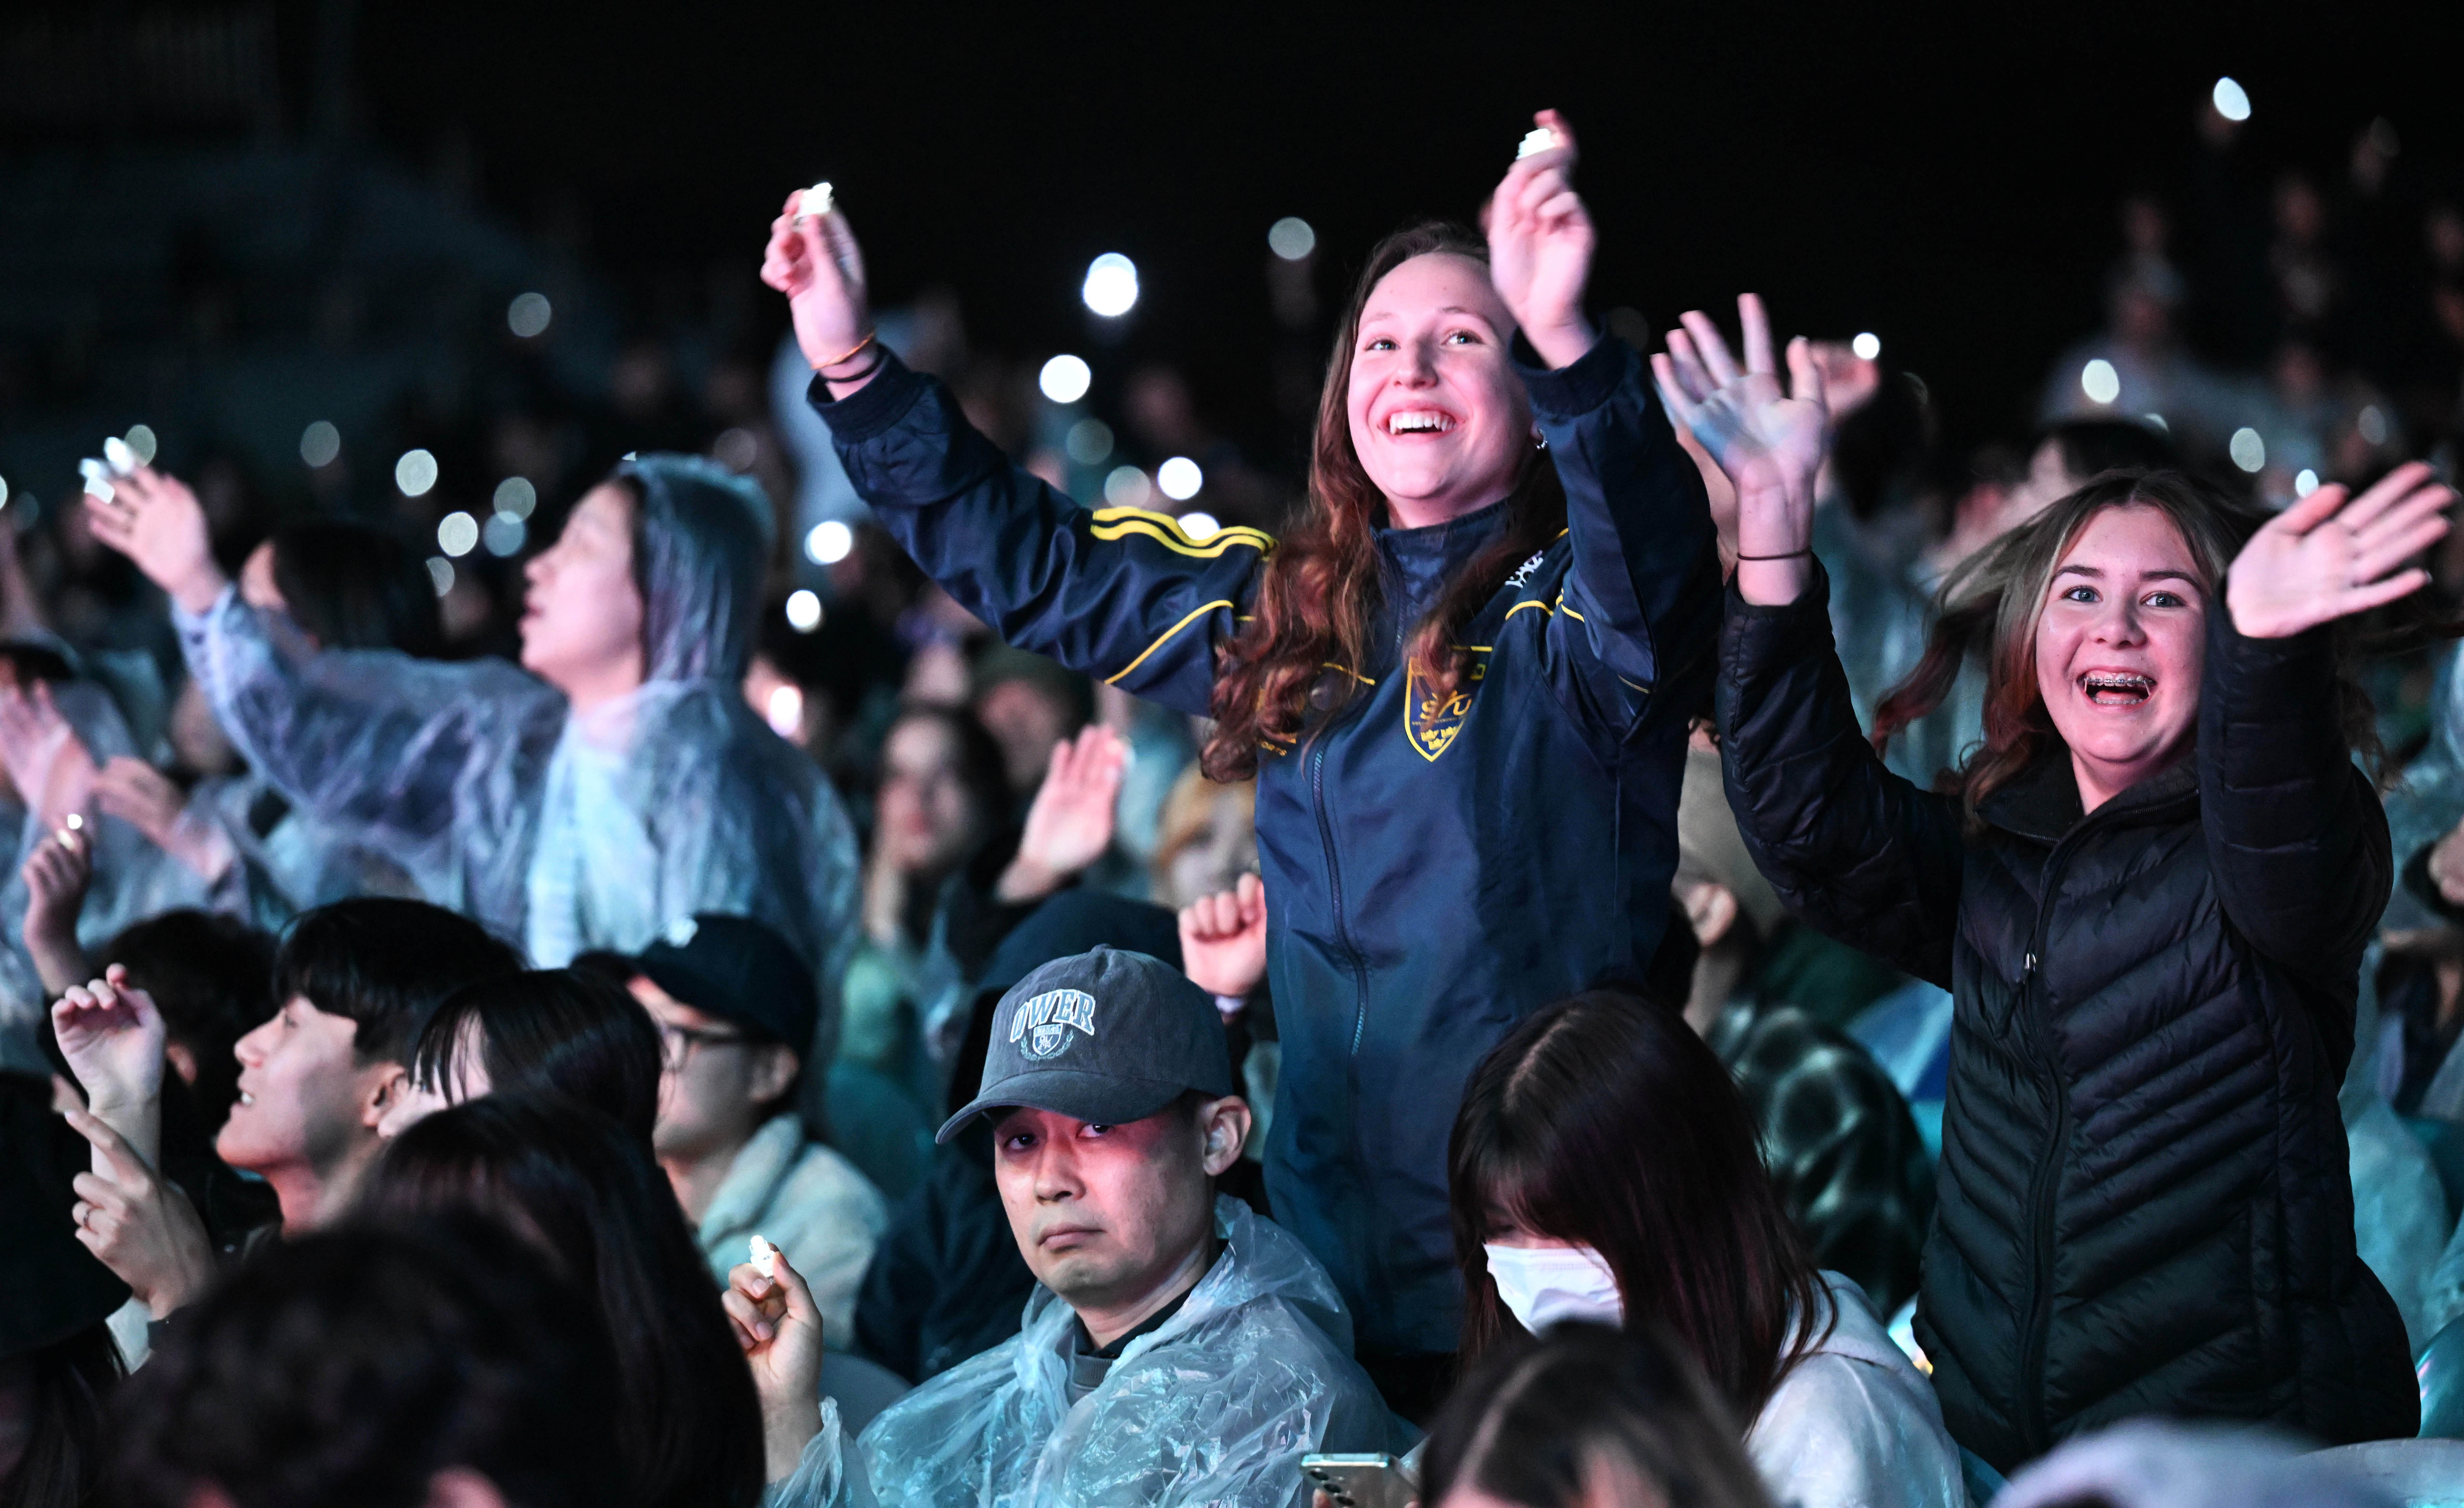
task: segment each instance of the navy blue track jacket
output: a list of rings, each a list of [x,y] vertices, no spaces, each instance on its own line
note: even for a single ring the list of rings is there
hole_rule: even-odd
[[[1720,604],[1717,560],[1703,482],[1656,404],[1637,356],[1611,337],[1566,369],[1543,370],[1518,339],[1516,361],[1568,496],[1568,532],[1509,572],[1463,633],[1478,665],[1461,692],[1440,706],[1400,664],[1402,642],[1454,573],[1507,525],[1503,502],[1438,527],[1379,530],[1385,594],[1376,651],[1350,703],[1316,721],[1287,753],[1262,753],[1255,822],[1269,912],[1268,962],[1284,1058],[1265,1160],[1275,1216],[1328,1266],[1353,1315],[1364,1353],[1451,1352],[1462,1309],[1447,1203],[1446,1148],[1464,1082],[1481,1057],[1522,1016],[1597,982],[1640,979],[1667,919],[1687,721],[1707,705]],[[812,388],[853,485],[924,570],[1004,640],[1178,711],[1207,715],[1219,646],[1233,638],[1274,542],[1240,527],[1196,540],[1166,515],[1123,507],[1084,508],[1017,467],[966,423],[947,388],[892,361],[868,385],[840,403]]]

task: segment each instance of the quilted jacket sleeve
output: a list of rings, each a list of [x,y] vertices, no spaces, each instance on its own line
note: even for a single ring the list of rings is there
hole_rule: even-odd
[[[1815,582],[1796,602],[1775,607],[1748,604],[1729,587],[1716,695],[1727,792],[1750,854],[1793,914],[1829,936],[1881,956],[1917,976],[1948,988],[1964,862],[1957,815],[1949,799],[1924,792],[1883,767],[1858,725],[1831,633],[1827,579],[1817,569]]]
[[[2332,642],[2324,628],[2277,641],[2246,638],[2233,628],[2228,612],[2210,614],[2199,734],[2201,802],[2211,864],[2228,918],[2250,944],[2294,972],[2338,987],[2351,1000],[2354,970],[2387,901],[2393,877],[2388,825],[2371,782],[2354,764],[2340,724]]]

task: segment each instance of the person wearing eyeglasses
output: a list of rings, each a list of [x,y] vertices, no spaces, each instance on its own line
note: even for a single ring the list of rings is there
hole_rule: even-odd
[[[717,1286],[725,1287],[731,1268],[745,1259],[748,1238],[758,1233],[779,1248],[811,1286],[829,1345],[844,1346],[851,1334],[856,1295],[889,1214],[884,1197],[850,1161],[814,1137],[796,1109],[805,1066],[798,1045],[813,1040],[819,999],[815,977],[784,937],[761,923],[736,916],[702,914],[678,923],[631,960],[628,987],[659,1028],[664,1061],[652,1147],[685,1212]]]

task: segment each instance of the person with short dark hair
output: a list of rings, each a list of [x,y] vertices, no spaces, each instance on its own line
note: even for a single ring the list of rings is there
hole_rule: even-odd
[[[420,1221],[465,1210],[493,1218],[538,1249],[561,1282],[593,1305],[615,1350],[617,1444],[635,1500],[649,1508],[748,1508],[761,1488],[762,1430],[753,1384],[675,1202],[644,1146],[605,1116],[556,1096],[498,1091],[440,1110],[393,1140],[368,1178],[359,1208],[380,1217]]]
[[[1473,1369],[1439,1413],[1421,1457],[1420,1500],[1434,1508],[1768,1508],[1771,1501],[1740,1447],[1734,1421],[1683,1347],[1655,1329],[1622,1331],[1593,1323],[1567,1322],[1537,1343],[1501,1347]]]
[[[213,1144],[221,1161],[264,1179],[279,1201],[282,1233],[294,1236],[338,1217],[383,1145],[376,1126],[409,1088],[409,1049],[429,1012],[446,996],[471,981],[519,971],[519,955],[467,918],[420,902],[362,897],[301,916],[282,944],[274,968],[277,1012],[236,1043],[238,1098]],[[116,966],[103,980],[71,990],[52,1010],[60,1050],[88,1094],[96,1177],[108,1186],[93,1197],[99,1223],[132,1242],[98,1251],[161,1319],[191,1300],[210,1270],[203,1230],[179,1191],[152,1173],[160,1154],[165,1021],[157,1005]]]
[[[209,1501],[271,1508],[596,1508],[631,1501],[609,1347],[587,1305],[535,1250],[488,1222],[466,1215],[396,1226],[350,1225],[256,1253],[182,1318],[115,1403],[114,1500],[127,1508],[191,1508]]]
[[[716,1284],[723,1287],[757,1233],[783,1251],[811,1285],[832,1344],[844,1347],[852,1334],[855,1295],[889,1215],[879,1192],[847,1158],[813,1136],[797,1109],[818,1000],[814,975],[781,935],[746,917],[704,913],[681,922],[631,961],[630,990],[651,1017],[662,1041],[665,1070],[653,1144]]]
[[[658,1108],[663,1055],[659,1031],[641,1004],[621,985],[597,973],[569,969],[533,971],[478,981],[450,995],[428,1019],[410,1056],[411,1087],[379,1125],[379,1134],[391,1138],[436,1110],[481,1095],[508,1091],[553,1092],[605,1114],[649,1147]]]
[[[1960,1460],[1929,1388],[1851,1279],[1815,1267],[1765,1171],[1756,1129],[1726,1067],[1677,1011],[1629,994],[1595,990],[1520,1022],[1474,1070],[1456,1121],[1450,1149],[1450,1198],[1466,1303],[1462,1351],[1467,1363],[1570,1319],[1663,1335],[1689,1354],[1744,1433],[1744,1447],[1774,1500],[1810,1508],[1958,1508],[1965,1498]]]
[[[1325,1270],[1289,1235],[1214,1186],[1240,1155],[1251,1117],[1235,1085],[1221,1017],[1207,994],[1161,960],[1102,947],[1033,970],[1001,997],[979,1092],[941,1127],[945,1141],[981,1115],[993,1121],[995,1172],[1013,1235],[1040,1284],[1026,1302],[1023,1333],[928,1382],[880,1414],[857,1440],[870,1484],[885,1504],[1288,1504],[1303,1493],[1298,1458],[1313,1451],[1377,1451],[1390,1444],[1388,1415],[1370,1379],[1350,1357],[1351,1321]]]

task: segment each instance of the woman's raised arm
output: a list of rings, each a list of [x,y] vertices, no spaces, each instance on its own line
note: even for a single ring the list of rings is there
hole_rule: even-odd
[[[1825,580],[1811,555],[1814,482],[1830,436],[1822,379],[1803,339],[1788,347],[1793,387],[1783,392],[1775,373],[1768,320],[1757,297],[1741,297],[1748,362],[1740,370],[1717,328],[1700,313],[1688,313],[1654,364],[1664,400],[1737,486],[1741,555],[1722,639],[1716,696],[1728,797],[1754,862],[1794,913],[1827,934],[1887,959],[1909,973],[1947,987],[1964,863],[1957,815],[1948,799],[1920,790],[1883,766],[1859,729],[1832,638]]]
[[[851,481],[880,521],[931,578],[1010,645],[1046,654],[1068,667],[1180,711],[1202,715],[1210,710],[1217,644],[1230,639],[1273,541],[1257,529],[1231,527],[1196,538],[1169,515],[1123,506],[1088,510],[1014,464],[968,423],[945,386],[907,368],[873,339],[860,251],[842,211],[807,217],[793,197],[773,228],[761,275],[790,298],[800,347],[818,372],[811,398],[825,419]]]

